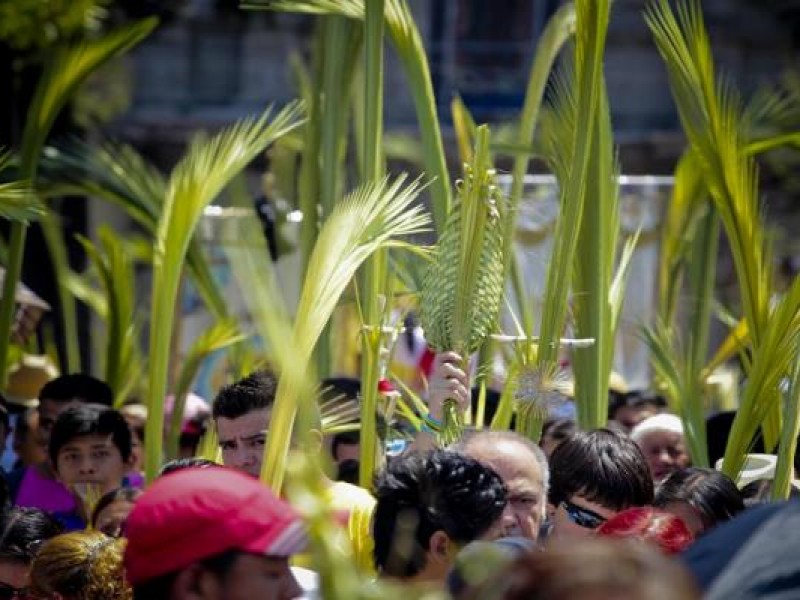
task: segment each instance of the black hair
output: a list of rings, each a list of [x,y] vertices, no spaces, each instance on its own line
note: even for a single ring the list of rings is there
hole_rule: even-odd
[[[125,486],[113,490],[103,495],[97,502],[92,512],[90,523],[94,529],[96,526],[98,517],[103,510],[117,500],[121,500],[133,503],[142,493],[141,489]]]
[[[174,459],[166,463],[161,469],[158,475],[160,477],[179,471],[192,468],[203,468],[216,467],[221,466],[217,463],[210,460],[198,457],[190,457],[188,458],[184,458]]]
[[[609,509],[618,511],[627,508],[652,504],[654,493],[653,481],[645,458],[636,444],[626,436],[606,429],[598,429],[587,432],[579,432],[559,445],[550,457],[551,481],[548,498],[551,505],[556,506],[578,494]]]
[[[36,508],[24,507],[14,507],[0,514],[0,559],[16,561],[27,565],[32,562],[42,542],[59,535],[62,531],[62,527],[56,519],[48,514]]]
[[[6,398],[0,393],[0,424],[3,428],[3,430],[7,435],[10,431],[9,426],[9,419],[8,406]]]
[[[64,375],[50,381],[43,386],[39,393],[38,399],[42,401],[46,400],[60,403],[64,403],[77,400],[88,403],[98,404],[108,407],[112,407],[114,395],[112,390],[107,383],[89,375],[81,373]]]
[[[543,438],[548,435],[557,441],[562,442],[571,437],[577,432],[577,424],[573,419],[567,418],[558,418],[556,419],[550,419],[544,423],[541,436]]]
[[[16,442],[18,440],[23,441],[30,431],[30,424],[29,419],[37,412],[37,408],[28,408],[19,415],[16,421],[14,429],[14,438]]]
[[[133,586],[133,600],[170,600],[172,596],[172,589],[179,572],[171,572]],[[211,572],[220,579],[224,580],[238,558],[244,553],[238,550],[229,550],[196,562],[204,569]]]
[[[690,467],[672,473],[660,483],[657,489],[654,503],[654,507],[663,508],[671,502],[683,502],[695,509],[706,530],[731,519],[745,509],[744,498],[733,481],[721,472],[706,468]]]
[[[238,381],[222,388],[213,402],[212,413],[215,420],[220,417],[235,419],[253,411],[271,407],[275,400],[277,384],[277,377],[272,373],[265,370],[257,371]]]
[[[501,516],[506,504],[506,489],[500,477],[491,469],[470,458],[450,451],[436,450],[427,455],[408,455],[391,462],[376,479],[375,494],[377,501],[373,520],[374,557],[377,570],[385,575],[400,577],[412,577],[424,568],[431,537],[436,531],[444,531],[450,539],[459,544],[465,544],[481,537]],[[400,540],[404,533],[409,536]]]
[[[360,443],[360,431],[351,431],[347,432],[341,432],[336,434],[331,441],[331,454],[334,459],[336,459],[337,452],[340,445],[355,445]]]
[[[747,508],[772,501],[772,492],[774,485],[774,479],[757,479],[744,486],[741,490],[741,494],[744,500],[745,507]],[[800,498],[800,490],[793,485],[790,485],[789,499]]]
[[[736,411],[725,411],[714,414],[706,419],[706,433],[709,464],[714,465],[719,459],[724,457],[726,448]],[[765,450],[762,433],[759,428],[752,441],[749,452],[756,453],[763,453]]]
[[[341,481],[355,485],[359,485],[359,477],[360,461],[353,459],[347,459],[338,464],[337,468],[336,477],[335,476],[336,481]]]
[[[609,396],[608,416],[609,420],[613,420],[617,411],[623,407],[640,408],[647,406],[651,406],[658,410],[662,410],[667,407],[667,403],[664,397],[644,390],[634,390],[627,392],[618,392],[610,389]]]
[[[122,414],[113,409],[94,404],[85,404],[71,407],[62,413],[55,422],[50,439],[48,452],[53,465],[57,464],[58,455],[61,449],[72,440],[79,437],[91,435],[111,435],[112,441],[119,451],[123,461],[127,461],[130,457],[132,450],[132,435],[129,427]]]

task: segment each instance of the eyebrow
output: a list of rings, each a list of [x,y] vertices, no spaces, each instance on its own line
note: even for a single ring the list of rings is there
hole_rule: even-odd
[[[249,436],[245,436],[241,438],[242,440],[247,441],[253,440],[258,438],[262,436],[266,436],[267,435],[267,431],[265,428],[265,430]]]

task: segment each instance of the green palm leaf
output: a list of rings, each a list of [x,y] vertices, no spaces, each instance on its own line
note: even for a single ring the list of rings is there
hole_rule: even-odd
[[[451,199],[450,180],[442,139],[429,64],[419,31],[406,0],[385,0],[386,28],[405,70],[415,105],[424,152],[424,162],[427,175],[432,178],[430,189],[433,216],[438,232],[443,228],[449,211]],[[242,3],[245,8],[316,14],[335,14],[362,21],[365,16],[365,0],[252,0]]]
[[[182,360],[181,368],[173,391],[174,403],[167,438],[167,457],[171,459],[178,458],[179,441],[186,400],[192,385],[204,361],[212,354],[245,340],[247,336],[240,331],[238,323],[232,320],[224,320],[216,323],[209,329],[202,333],[193,343]]]
[[[421,321],[429,345],[438,352],[455,351],[461,355],[465,363],[495,328],[503,290],[503,247],[502,230],[504,203],[494,183],[494,173],[489,154],[489,128],[483,124],[476,130],[476,140],[472,163],[465,165],[464,179],[457,184],[457,197],[440,238],[432,262],[428,268],[421,295]],[[456,436],[460,433],[456,424],[445,423],[445,436]]]
[[[90,73],[111,58],[125,52],[149,34],[157,24],[156,19],[147,19],[120,29],[100,38],[64,46],[55,50],[50,56],[38,84],[27,113],[20,151],[20,173],[23,180],[35,183],[42,148],[59,113],[71,96]],[[25,223],[15,222],[11,227],[9,247],[9,258],[0,307],[0,388],[5,385],[7,362],[7,353],[13,314],[13,301],[14,291],[19,280],[26,235]],[[54,223],[43,223],[57,273],[63,314],[70,316],[65,320],[65,338],[67,343],[69,368],[73,369],[78,366],[77,329],[74,319],[74,304],[63,283],[66,279],[67,270],[62,247],[56,247],[57,236],[53,235]]]
[[[139,324],[135,308],[136,301],[134,267],[131,259],[117,234],[106,226],[101,226],[98,231],[98,245],[83,237],[79,238],[98,276],[105,300],[103,317],[106,323],[105,373],[104,379],[114,391],[115,406],[120,405],[126,398],[127,394],[141,375],[143,370],[138,344]]]
[[[192,140],[186,155],[175,168],[170,178],[154,244],[154,262],[150,337],[149,418],[147,424],[146,476],[150,481],[156,476],[162,456],[163,403],[167,390],[169,351],[174,319],[174,309],[184,260],[197,224],[204,210],[233,178],[273,140],[298,126],[302,121],[302,104],[292,103],[271,118],[270,108],[260,118],[243,120],[209,139],[202,136]]]
[[[29,185],[24,181],[19,180],[0,183],[0,218],[26,223],[31,220],[38,219],[45,211],[45,207],[38,199]],[[11,164],[11,153],[0,149],[0,174]]]
[[[163,175],[131,146],[106,141],[98,146],[79,140],[75,140],[61,147],[49,149],[41,165],[43,183],[41,187],[43,195],[54,196],[77,194],[98,198],[119,206],[151,235],[155,237],[165,198],[167,182]],[[208,308],[217,319],[224,319],[227,315],[227,305],[211,273],[210,267],[198,240],[192,239],[187,256],[187,264],[194,283]]]
[[[789,499],[792,488],[792,483],[795,478],[794,459],[797,450],[798,438],[800,434],[800,361],[795,361],[786,395],[786,412],[784,419],[772,496],[775,501]],[[800,352],[800,348],[796,348],[796,352]]]
[[[646,13],[646,19],[653,33],[656,44],[667,66],[672,91],[685,132],[703,170],[703,177],[723,224],[731,247],[739,283],[742,307],[754,354],[753,369],[761,352],[775,351],[777,347],[764,345],[764,331],[773,325],[774,311],[770,305],[773,289],[771,245],[765,233],[758,195],[757,166],[748,147],[752,128],[752,120],[758,109],[744,107],[730,81],[726,79],[716,80],[710,43],[703,21],[700,2],[692,1],[678,3],[676,17],[665,0],[660,0],[650,5]],[[767,408],[754,412],[765,417],[758,423],[763,426],[766,444],[770,449],[776,445],[780,430],[780,406],[773,393],[765,393],[761,400]],[[739,440],[739,451],[749,446],[750,440]],[[737,419],[747,417],[740,411]]]
[[[796,368],[800,338],[800,277],[797,277],[788,291],[776,304],[763,331],[762,341],[753,354],[752,361],[742,395],[741,403],[733,423],[726,448],[723,466],[723,471],[732,478],[737,478],[744,464],[745,455],[749,450],[759,425],[767,418],[769,411],[780,405],[781,399],[780,383]]]
[[[539,40],[532,64],[519,124],[512,143],[517,147],[528,147],[534,143],[534,132],[539,120],[539,114],[543,100],[545,89],[556,59],[566,41],[574,34],[576,19],[574,2],[565,2],[548,22]],[[517,212],[524,188],[524,179],[529,167],[530,153],[515,156],[512,173],[513,178],[504,228],[504,254],[506,262],[505,270],[507,274],[513,267],[511,263],[515,256],[512,250]],[[522,314],[528,335],[533,335],[533,318],[523,309]],[[520,296],[518,306],[524,306]],[[517,286],[520,292],[524,288]]]
[[[262,469],[262,478],[276,490],[281,490],[298,403],[308,402],[310,396],[301,393],[300,383],[312,379],[310,361],[312,352],[339,299],[360,266],[378,249],[392,246],[397,238],[423,232],[429,221],[420,206],[414,204],[420,189],[419,181],[407,184],[402,176],[391,182],[387,179],[361,186],[338,203],[323,226],[311,257],[293,325],[280,295],[278,284],[271,266],[263,263],[257,242],[264,237],[251,223],[243,223],[237,238],[248,242],[229,250],[230,258],[238,281],[248,289],[245,299],[259,333],[266,340],[281,374],[271,420],[269,437]],[[301,373],[301,377],[286,376],[286,372]]]
[[[750,125],[738,95],[726,79],[716,82],[710,44],[703,21],[700,3],[693,1],[678,3],[678,19],[674,16],[665,0],[659,0],[650,5],[646,13],[646,19],[652,31],[658,48],[667,65],[672,90],[684,129],[703,169],[706,182],[726,230],[732,249],[742,296],[742,307],[757,346],[769,313],[769,295],[772,288],[769,245],[763,229],[757,190],[758,183],[755,163],[746,148]]]

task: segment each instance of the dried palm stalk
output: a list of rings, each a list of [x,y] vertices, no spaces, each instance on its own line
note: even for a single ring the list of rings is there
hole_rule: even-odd
[[[457,195],[424,280],[421,298],[421,319],[428,343],[437,352],[454,351],[461,355],[466,369],[470,355],[476,351],[495,326],[503,290],[503,277],[502,198],[494,182],[494,172],[489,155],[489,131],[486,125],[477,128],[475,149],[472,162],[464,166],[464,179],[457,183]],[[462,424],[454,402],[445,402],[444,423],[439,442],[446,444],[460,436]]]

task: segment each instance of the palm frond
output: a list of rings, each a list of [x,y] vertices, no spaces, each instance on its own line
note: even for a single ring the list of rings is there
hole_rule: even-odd
[[[404,176],[392,181],[385,179],[359,187],[337,204],[321,231],[310,260],[293,326],[280,295],[278,284],[270,264],[265,266],[258,250],[259,239],[263,245],[263,234],[250,223],[243,222],[237,238],[248,243],[229,250],[236,279],[249,290],[245,298],[257,329],[268,345],[281,374],[271,419],[270,433],[263,463],[262,478],[276,490],[281,490],[295,417],[300,403],[307,402],[313,395],[302,394],[306,382],[313,379],[310,366],[311,354],[340,297],[366,259],[394,238],[419,233],[429,224],[428,218],[414,202],[420,190],[419,180],[406,185]]]
[[[554,245],[549,264],[543,302],[537,363],[541,369],[557,364],[560,337],[566,320],[567,300],[573,267],[578,259],[576,252],[579,237],[584,229],[584,216],[589,176],[609,203],[617,193],[613,189],[617,179],[607,181],[590,172],[592,156],[601,151],[606,153],[602,163],[608,175],[613,173],[613,160],[608,143],[610,137],[602,69],[602,61],[610,9],[609,2],[577,2],[576,7],[575,55],[555,78],[547,119],[542,123],[551,166],[559,182],[561,206],[554,236]],[[606,236],[602,236],[609,255],[597,254],[603,265],[594,265],[610,273],[609,260],[613,261],[615,252]],[[594,300],[606,305],[609,297],[606,293]],[[587,223],[585,229],[587,233],[600,223]],[[607,224],[602,230],[607,234],[615,228]],[[602,139],[598,139],[606,129],[609,133]]]
[[[453,123],[460,161],[463,164],[471,162],[473,158],[472,153],[473,142],[475,135],[476,125],[473,117],[468,108],[464,103],[460,95],[455,95],[451,103],[451,115]]]
[[[114,392],[115,405],[121,404],[136,380],[142,373],[142,368],[138,340],[139,327],[135,307],[136,296],[133,263],[124,248],[119,237],[108,226],[101,226],[98,231],[98,245],[83,237],[79,238],[98,276],[105,300],[104,320],[106,324],[105,374],[104,379]]]
[[[765,231],[758,194],[757,166],[748,148],[748,139],[752,132],[752,111],[746,110],[730,80],[725,78],[715,79],[712,53],[699,2],[692,0],[678,3],[676,17],[666,0],[659,0],[650,5],[646,13],[646,19],[668,70],[671,88],[685,132],[703,170],[703,177],[723,224],[732,250],[740,291],[742,308],[753,348],[753,369],[765,359],[758,354],[777,350],[765,344],[763,332],[772,326],[775,316],[770,303],[773,292],[772,258],[771,245]],[[772,447],[776,443],[780,429],[780,406],[773,393],[765,393],[760,400],[762,404],[753,414],[761,415],[766,445]],[[740,411],[736,420],[751,418]],[[726,461],[733,465],[733,457],[727,454]]]
[[[605,91],[605,81],[601,76],[593,144],[587,171],[586,187],[594,192],[585,198],[576,253],[574,257],[573,294],[574,325],[576,337],[596,339],[589,348],[573,353],[573,369],[575,380],[575,399],[580,426],[587,430],[604,426],[607,420],[607,392],[614,352],[616,333],[615,326],[621,300],[624,295],[625,269],[621,270],[615,291],[617,306],[612,305],[612,286],[615,282],[614,270],[620,226],[619,205],[619,166],[613,145],[610,114]]]
[[[242,333],[236,321],[232,320],[217,321],[211,328],[203,332],[193,343],[183,358],[181,368],[173,392],[173,406],[167,438],[167,455],[168,459],[178,458],[179,440],[187,396],[194,381],[204,361],[213,354],[230,347],[246,339],[247,335]]]
[[[727,79],[715,80],[713,60],[709,39],[704,26],[700,4],[693,0],[678,4],[678,18],[672,13],[666,0],[659,0],[650,5],[646,13],[646,19],[668,70],[673,94],[684,129],[703,169],[704,178],[722,220],[730,242],[740,286],[743,310],[756,345],[769,313],[769,294],[772,286],[769,244],[763,228],[757,190],[758,182],[756,165],[746,149],[750,126],[738,95]]]
[[[794,464],[800,430],[800,361],[796,361],[793,368],[786,394],[786,411],[781,436],[772,495],[774,501],[789,500],[795,473]],[[800,347],[795,350],[800,353]]]
[[[677,310],[683,272],[682,266],[686,262],[690,246],[689,241],[695,237],[698,218],[704,208],[709,211],[711,207],[708,202],[704,202],[707,192],[702,180],[702,173],[695,154],[689,149],[683,155],[679,161],[674,173],[674,181],[662,232],[659,265],[659,307],[660,317],[665,324],[671,325]]]
[[[42,75],[39,80],[27,113],[20,151],[20,169],[21,179],[35,184],[42,149],[58,114],[71,96],[90,73],[109,59],[124,52],[140,41],[153,30],[157,23],[156,19],[147,19],[127,26],[100,38],[63,46],[50,55]],[[13,298],[15,289],[20,277],[26,234],[25,223],[17,221],[12,224],[9,240],[9,257],[0,305],[0,387],[5,385],[7,369],[7,355],[13,316],[14,303]],[[58,256],[53,256],[56,265],[60,296],[62,301],[63,314],[73,318],[65,320],[66,339],[68,346],[69,367],[75,369],[77,360],[76,347],[77,332],[74,326],[74,311],[70,311],[70,299],[61,283],[66,279],[67,271],[58,264]],[[55,248],[49,243],[51,254]]]
[[[0,218],[26,223],[39,217],[44,214],[45,210],[43,203],[38,199],[28,183],[22,180],[0,182]],[[0,148],[0,174],[11,164],[11,153]]]
[[[49,58],[30,105],[22,137],[21,165],[24,177],[32,179],[36,176],[36,163],[52,126],[58,114],[71,96],[88,75],[109,59],[125,52],[149,35],[158,23],[154,17],[130,24],[102,37],[83,41],[57,49]]]
[[[431,178],[430,189],[433,216],[437,231],[442,231],[449,213],[451,198],[450,181],[428,60],[419,30],[406,0],[385,0],[386,27],[406,73],[415,106],[424,151],[423,155],[426,173]],[[261,0],[249,0],[242,5],[246,8],[324,15],[335,14],[354,19],[363,20],[365,16],[365,0]]]
[[[752,364],[748,372],[740,406],[735,417],[727,443],[723,465],[723,471],[733,479],[737,478],[743,466],[745,454],[749,451],[758,427],[763,423],[769,412],[776,406],[780,407],[781,392],[780,387],[781,381],[791,373],[796,366],[798,349],[800,342],[800,277],[797,277],[785,295],[777,301],[763,334],[762,341],[753,353]]]
[[[79,194],[101,199],[120,207],[149,233],[155,236],[163,206],[167,183],[160,171],[129,145],[106,141],[96,145],[80,140],[73,140],[60,147],[49,148],[42,162],[43,193],[48,196]],[[227,305],[214,279],[199,242],[192,239],[187,256],[189,271],[200,294],[215,318],[224,319],[227,314]]]
[[[429,345],[439,352],[452,350],[460,354],[465,363],[495,328],[503,291],[503,255],[502,224],[504,201],[494,183],[494,173],[489,154],[489,129],[483,125],[477,129],[473,163],[465,165],[464,179],[458,185],[457,199],[439,240],[433,261],[430,265],[424,283],[421,296],[421,322]],[[444,430],[455,435],[457,431],[449,432],[446,422]]]
[[[369,487],[373,481],[379,458],[376,409],[378,402],[378,386],[381,375],[381,354],[385,316],[388,310],[385,299],[392,295],[387,288],[389,284],[388,250],[380,249],[365,263],[362,281],[363,325],[361,339],[361,442],[359,458],[359,481],[362,486]],[[382,149],[383,115],[383,50],[385,0],[365,0],[365,14],[363,28],[366,43],[364,54],[364,73],[362,93],[364,112],[362,122],[363,145],[361,175],[365,182],[378,181],[385,171]]]
[[[198,137],[192,140],[186,155],[175,168],[170,178],[154,244],[154,258],[150,344],[149,411],[146,434],[148,444],[146,455],[146,475],[150,481],[156,476],[162,456],[163,404],[167,389],[169,351],[174,319],[174,310],[184,260],[197,224],[205,208],[241,170],[261,152],[270,142],[302,123],[302,103],[291,103],[271,118],[272,109],[268,109],[260,118],[243,120],[209,139]]]
[[[557,57],[564,45],[574,33],[576,24],[575,3],[570,1],[564,3],[549,20],[538,42],[531,68],[518,127],[513,140],[514,146],[527,148],[535,144],[534,133],[537,125],[547,83]],[[506,263],[504,269],[507,275],[512,268],[511,261],[515,259],[512,249],[518,207],[523,193],[524,180],[532,156],[526,152],[515,156],[512,172],[513,179],[504,226],[504,255]],[[533,320],[525,320],[529,328],[527,335],[533,335]],[[520,299],[518,306],[524,306]]]

